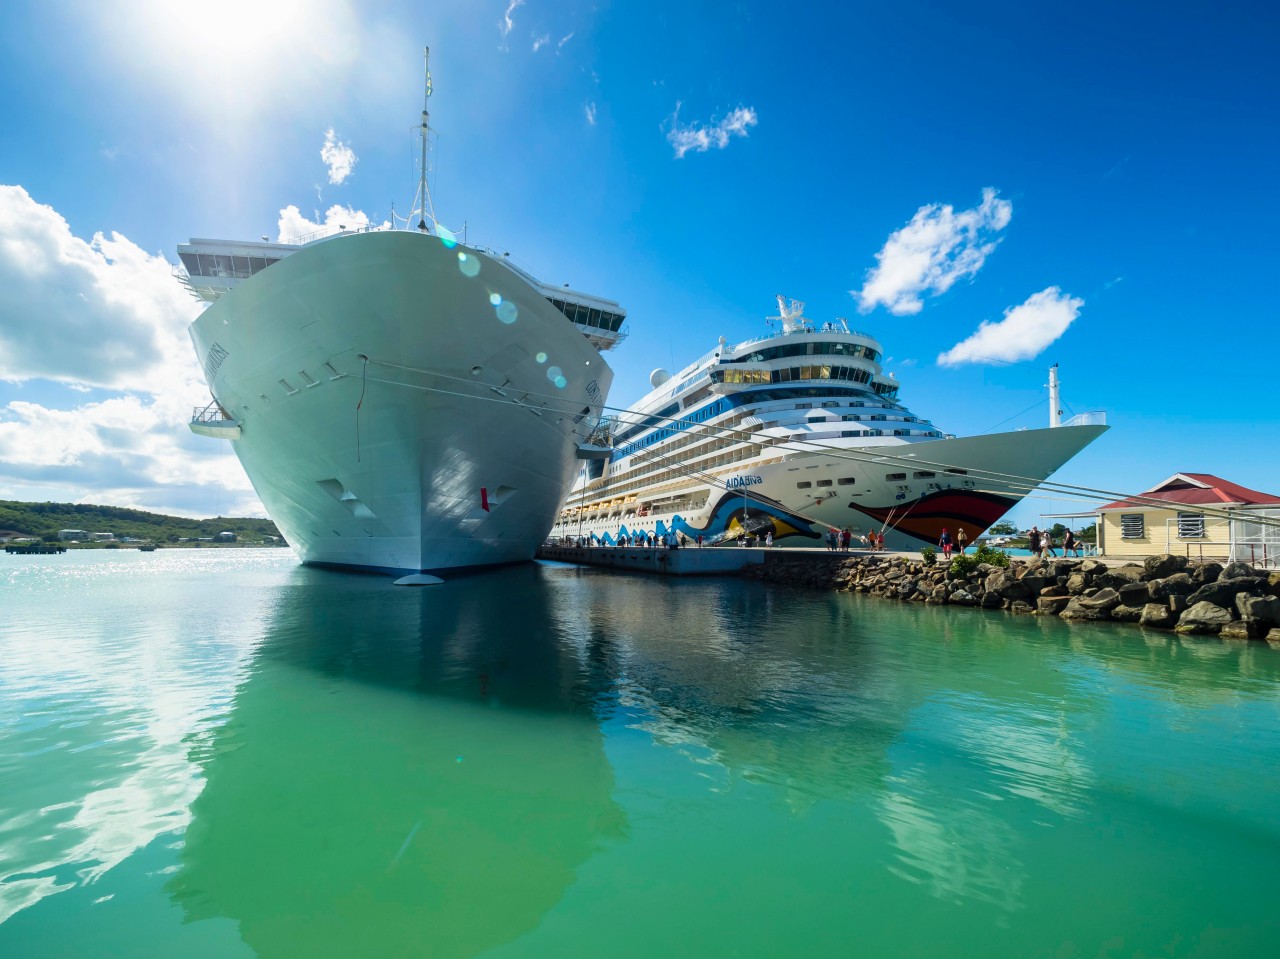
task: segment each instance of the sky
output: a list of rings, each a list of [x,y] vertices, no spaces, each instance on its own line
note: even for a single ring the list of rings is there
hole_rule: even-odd
[[[0,13],[0,499],[108,504],[196,516],[265,514],[227,442],[191,435],[185,422],[209,398],[185,331],[199,308],[171,275],[178,245],[191,237],[288,239],[330,223],[384,223],[413,205],[424,46],[431,45],[434,209],[443,225],[510,256],[541,279],[617,300],[627,310],[629,338],[607,357],[616,374],[609,404],[624,408],[646,392],[651,369],[679,369],[716,345],[763,335],[778,293],[803,301],[817,323],[841,317],[880,340],[909,410],[960,436],[1048,425],[1047,368],[1059,364],[1066,415],[1104,409],[1112,429],[1054,476],[1055,481],[1130,494],[1180,472],[1208,472],[1265,492],[1280,493],[1277,301],[1280,207],[1280,13],[1261,3],[740,3],[653,2],[225,0],[213,6],[147,0],[10,2]],[[1030,498],[1012,514],[1021,525],[1092,505],[1061,496]]]

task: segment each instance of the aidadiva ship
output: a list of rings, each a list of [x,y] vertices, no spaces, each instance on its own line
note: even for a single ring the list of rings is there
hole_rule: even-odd
[[[942,531],[964,528],[971,542],[1107,428],[1104,413],[1087,413],[1061,424],[1056,369],[1050,375],[1051,427],[959,438],[945,433],[901,404],[897,378],[882,371],[880,342],[839,320],[817,326],[803,316],[803,304],[780,297],[774,333],[732,346],[725,342],[674,376],[656,369],[650,379],[653,390],[628,412],[610,423],[611,449],[606,458],[587,461],[552,532],[557,538],[612,545],[625,538],[673,534],[712,543],[769,535],[778,546],[822,546],[830,529],[849,530],[854,537],[883,535],[886,549],[914,550],[937,542]]]
[[[289,243],[194,240],[179,247],[183,283],[208,305],[189,330],[214,400],[190,422],[194,432],[229,440],[270,516],[304,563],[414,574],[530,559],[554,522],[601,412],[613,374],[601,354],[622,339],[625,313],[615,302],[541,282],[502,255],[467,246],[438,224],[430,210],[426,178],[427,112],[422,113],[422,167],[415,229],[346,229]]]

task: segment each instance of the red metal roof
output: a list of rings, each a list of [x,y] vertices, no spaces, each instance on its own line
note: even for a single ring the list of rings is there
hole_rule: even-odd
[[[1225,506],[1280,505],[1280,496],[1259,492],[1225,480],[1212,474],[1192,473],[1179,473],[1142,494],[1143,498],[1163,500],[1175,505]],[[1132,499],[1126,499],[1100,506],[1101,511],[1123,508],[1150,508],[1152,504]]]

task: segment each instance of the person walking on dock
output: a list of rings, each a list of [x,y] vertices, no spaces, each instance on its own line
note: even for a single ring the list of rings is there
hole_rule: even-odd
[[[939,539],[938,544],[942,551],[945,561],[949,561],[951,557],[952,545],[952,541],[947,529],[943,527]]]
[[[967,535],[963,528],[958,528],[956,535],[956,546],[960,555],[964,555],[968,539]]]
[[[772,528],[766,532],[765,539],[765,548],[771,548],[773,544],[773,533]]]
[[[1029,532],[1028,543],[1028,547],[1033,557],[1039,557],[1041,554],[1041,534],[1037,527],[1033,526]]]
[[[1073,530],[1067,528],[1063,541],[1064,559],[1069,551],[1078,557],[1079,554],[1079,542],[1076,538]]]

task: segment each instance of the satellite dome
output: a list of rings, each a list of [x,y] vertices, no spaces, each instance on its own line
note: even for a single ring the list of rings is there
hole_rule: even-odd
[[[656,389],[671,379],[671,375],[666,369],[658,368],[652,371],[649,378],[651,386]]]

